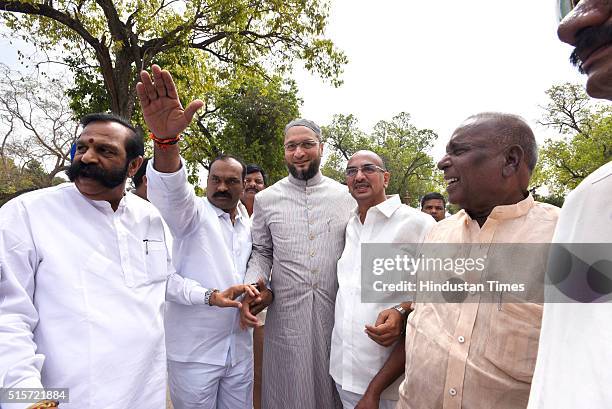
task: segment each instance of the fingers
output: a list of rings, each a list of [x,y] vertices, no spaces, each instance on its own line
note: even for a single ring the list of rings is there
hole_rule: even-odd
[[[162,82],[165,89],[164,94],[173,99],[178,99],[178,95],[175,84],[169,71],[165,70],[162,70],[157,66],[160,72],[160,77],[163,81]],[[152,66],[156,68],[156,65]]]
[[[184,113],[185,117],[188,122],[192,122],[191,121],[196,112],[204,106],[204,102],[198,99],[193,101],[188,105],[184,111]],[[176,93],[176,89],[174,92]]]
[[[138,82],[136,86],[136,91],[141,103],[142,108],[146,108],[150,103],[151,102],[149,98],[146,93],[144,84],[142,82]]]
[[[258,324],[258,320],[256,316],[252,314],[250,310],[250,306],[246,303],[244,303],[240,311],[241,315],[241,327],[244,328],[248,326],[249,327],[256,327]]]
[[[388,316],[388,310],[384,310],[380,312],[375,323],[375,326],[378,326],[382,324],[387,320]]]
[[[149,99],[152,100],[157,99],[157,92],[154,85],[153,84],[151,77],[148,72],[143,70],[140,74],[142,84],[144,85],[144,90]]]
[[[155,89],[158,96],[159,97],[164,97],[168,95],[166,88],[164,79],[162,75],[162,71],[160,67],[156,65],[152,65],[152,71],[154,82]]]

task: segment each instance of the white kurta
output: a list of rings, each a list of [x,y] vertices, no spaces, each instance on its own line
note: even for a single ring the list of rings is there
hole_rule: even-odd
[[[159,210],[174,236],[173,261],[177,271],[183,276],[195,280],[206,288],[225,289],[233,285],[243,283],[247,264],[251,251],[251,242],[250,220],[245,207],[239,202],[235,225],[230,221],[229,214],[211,204],[206,198],[196,197],[192,187],[187,181],[184,163],[179,171],[172,173],[157,172],[150,161],[147,168],[148,198]],[[195,362],[224,366],[230,354],[232,366],[241,361],[252,358],[252,332],[239,327],[239,310],[235,308],[210,308],[206,306],[185,306],[171,301],[167,306],[165,321],[168,355],[169,360],[181,362]]]
[[[397,194],[378,205],[369,209],[364,224],[361,223],[357,209],[352,214],[346,229],[346,237],[344,250],[338,264],[337,270],[339,286],[335,306],[335,321],[332,337],[330,365],[330,373],[334,379],[344,390],[359,394],[363,394],[372,379],[384,365],[394,346],[384,347],[371,340],[364,331],[366,324],[373,326],[381,310],[393,307],[398,302],[376,303],[361,303],[361,245],[367,243],[420,243],[435,222],[431,216],[402,204]],[[384,394],[383,399],[398,399],[398,390],[400,379]]]
[[[543,320],[536,367],[531,389],[528,409],[612,409],[612,294],[602,294],[601,298],[592,303],[578,303],[561,294],[557,288],[551,285],[546,288],[547,298],[557,302],[544,304]],[[612,243],[612,161],[588,176],[567,198],[561,211],[553,241],[557,243]],[[597,261],[611,263],[612,255],[606,254],[602,259],[584,260],[590,263]],[[589,289],[588,282],[576,283]]]
[[[114,212],[108,202],[88,200],[72,183],[24,194],[0,208],[0,388],[29,387],[69,388],[70,404],[61,404],[62,408],[97,409],[165,408],[166,363],[163,323],[163,309],[167,282],[169,299],[191,305],[190,295],[199,301],[204,290],[191,280],[184,280],[174,273],[166,248],[161,218],[156,209],[147,202],[132,195],[125,196]],[[2,408],[25,407],[29,404],[1,404]]]

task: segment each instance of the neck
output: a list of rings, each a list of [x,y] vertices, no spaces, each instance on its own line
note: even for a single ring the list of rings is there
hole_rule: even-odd
[[[369,209],[385,201],[387,196],[384,193],[382,196],[374,198],[368,201],[358,201],[358,212],[360,220],[362,224],[365,222],[366,216]]]
[[[222,210],[230,215],[230,219],[233,225],[234,222],[235,224],[235,220],[237,213],[237,206],[232,209],[224,209]]]
[[[251,216],[253,212],[254,200],[254,196],[250,197],[246,197],[245,199],[241,199],[241,201],[245,207],[247,211],[249,216]]]
[[[517,193],[508,195],[507,197],[493,205],[488,206],[482,209],[464,209],[472,219],[477,221],[477,222],[481,228],[485,224],[487,219],[491,213],[494,208],[498,206],[513,205],[518,203],[523,200],[528,196],[529,192],[517,192]]]

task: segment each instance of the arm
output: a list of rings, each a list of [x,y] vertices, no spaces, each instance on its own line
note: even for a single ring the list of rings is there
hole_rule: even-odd
[[[259,324],[256,315],[273,302],[273,295],[270,289],[270,276],[273,263],[273,243],[271,233],[266,218],[265,210],[262,210],[261,203],[256,194],[254,204],[254,216],[251,229],[253,246],[251,255],[249,260],[245,277],[245,283],[258,283],[261,295],[255,298],[245,297],[241,311],[241,325],[243,328],[247,326],[255,327]]]
[[[411,302],[400,303],[406,314],[402,314],[394,308],[389,308],[380,312],[374,325],[375,326],[367,325],[365,326],[368,337],[380,345],[387,347],[392,345],[401,338],[404,332],[407,317],[411,310]]]
[[[354,409],[378,409],[381,395],[384,390],[392,384],[399,377],[404,373],[405,359],[405,340],[403,336],[393,350],[384,365],[371,381],[362,398]]]
[[[40,372],[44,361],[44,356],[36,353],[33,331],[38,322],[38,314],[33,303],[35,284],[35,274],[38,262],[38,256],[27,224],[25,212],[18,201],[6,204],[0,211],[0,388],[42,388]],[[1,408],[23,408],[29,404],[9,404],[3,403]]]

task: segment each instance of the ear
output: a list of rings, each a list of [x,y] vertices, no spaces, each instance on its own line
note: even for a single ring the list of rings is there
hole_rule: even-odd
[[[518,173],[520,166],[524,163],[525,157],[524,151],[521,146],[517,145],[512,145],[505,149],[504,158],[504,165],[502,171],[502,176],[509,177]]]
[[[383,175],[383,183],[385,188],[387,188],[390,180],[390,173],[387,171],[385,171]]]
[[[129,177],[133,177],[134,175],[138,170],[142,164],[143,162],[143,158],[142,156],[138,156],[138,157],[130,161],[129,165],[128,166],[128,175]]]
[[[322,156],[323,155],[324,145],[321,141],[319,144],[320,156]]]

